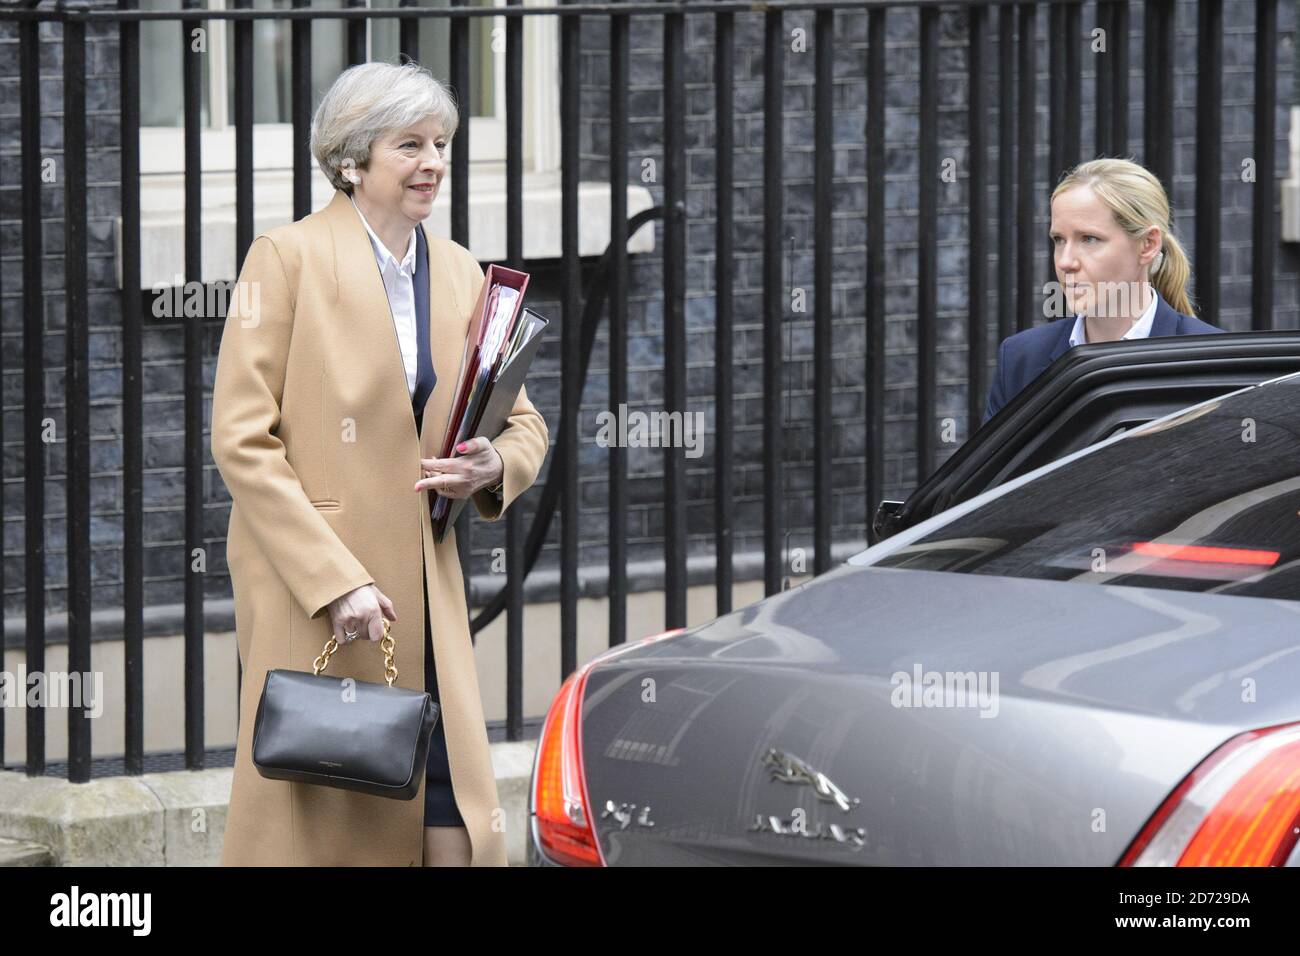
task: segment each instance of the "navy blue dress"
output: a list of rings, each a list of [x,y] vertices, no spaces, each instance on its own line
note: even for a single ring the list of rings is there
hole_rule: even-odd
[[[412,399],[417,435],[422,431],[422,410],[436,382],[429,342],[429,288],[427,262],[427,248],[423,229],[416,227],[417,253],[413,285],[415,294],[418,355],[417,360],[417,383]],[[456,804],[453,791],[445,737],[443,716],[440,712],[431,737],[427,761],[425,795],[424,826],[466,826]],[[439,698],[432,642],[428,593],[422,564],[421,576],[424,594],[425,687],[436,702]]]

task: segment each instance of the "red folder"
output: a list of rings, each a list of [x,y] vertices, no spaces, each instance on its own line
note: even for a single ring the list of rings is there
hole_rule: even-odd
[[[442,449],[439,458],[451,457],[451,451],[462,422],[466,404],[480,365],[483,339],[488,327],[487,316],[494,314],[500,287],[516,289],[518,294],[506,338],[507,343],[522,310],[523,297],[529,280],[529,274],[490,263],[471,318],[454,398]]]

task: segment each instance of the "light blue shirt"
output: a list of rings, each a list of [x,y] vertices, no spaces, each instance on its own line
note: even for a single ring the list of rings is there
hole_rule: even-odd
[[[407,249],[400,264],[373,230],[351,196],[354,207],[369,236],[388,299],[407,380],[409,396],[414,396],[418,375],[418,348],[416,310],[413,279],[416,263],[417,241],[415,230],[412,229]]]
[[[1155,289],[1151,287],[1149,305],[1130,329],[1122,336],[1122,340],[1129,340],[1149,337],[1151,331],[1158,302],[1158,294]],[[1070,335],[1069,343],[1070,347],[1086,343],[1085,326],[1083,315],[1077,315],[1076,320]]]

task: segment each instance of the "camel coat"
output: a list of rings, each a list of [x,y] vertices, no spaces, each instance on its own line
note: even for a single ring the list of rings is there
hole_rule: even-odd
[[[484,273],[467,248],[427,232],[431,348],[437,381],[424,409],[425,426],[419,440],[392,314],[367,233],[347,194],[338,190],[326,209],[258,235],[248,251],[223,332],[214,381],[211,438],[212,455],[232,497],[226,552],[234,595],[238,652],[244,671],[232,790],[221,858],[221,865],[422,865],[424,780],[417,798],[407,801],[264,778],[250,762],[254,718],[268,668],[308,671],[332,633],[328,603],[359,586],[372,582],[394,602],[395,686],[424,689],[423,573],[427,582],[438,687],[455,798],[472,843],[472,865],[506,865],[504,826],[488,745],[454,529],[435,545],[426,493],[411,490],[422,475],[419,458],[438,457],[472,311]],[[493,522],[535,481],[549,444],[547,427],[523,389],[495,446],[505,463],[501,497],[480,490],[473,499],[480,516]],[[383,653],[365,637],[338,649],[324,673],[383,683]]]

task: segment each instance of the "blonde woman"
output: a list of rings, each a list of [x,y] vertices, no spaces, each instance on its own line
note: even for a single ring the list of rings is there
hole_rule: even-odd
[[[1189,292],[1190,267],[1185,253],[1170,227],[1170,203],[1158,179],[1141,165],[1126,159],[1098,159],[1081,164],[1065,175],[1052,194],[1050,234],[1059,289],[1069,316],[1013,335],[1002,342],[983,420],[989,419],[1062,354],[1074,345],[1160,336],[1214,333],[1224,331],[1195,317]]]
[[[221,858],[222,865],[506,865],[505,836],[484,721],[454,530],[434,543],[427,491],[473,500],[481,517],[495,521],[535,480],[547,450],[549,432],[523,389],[500,436],[466,442],[451,459],[438,459],[470,318],[485,275],[468,249],[430,233],[424,226],[446,170],[445,151],[458,123],[457,109],[441,83],[413,64],[368,63],[345,70],[325,95],[312,121],[311,150],[336,191],[325,209],[256,237],[239,276],[245,287],[225,323],[213,386],[212,455],[233,498],[226,552],[235,599],[237,643],[244,672],[233,784]],[[332,635],[339,643],[325,675],[382,683],[386,664],[378,642],[387,621],[395,642],[396,687],[429,690],[441,706],[419,799],[407,801],[260,777],[250,759],[254,719],[268,668],[308,671]]]

